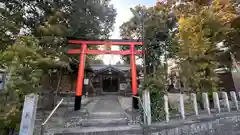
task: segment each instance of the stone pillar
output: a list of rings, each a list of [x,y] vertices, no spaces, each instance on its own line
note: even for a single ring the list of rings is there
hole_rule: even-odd
[[[237,97],[235,92],[233,91],[230,92],[231,96],[231,99],[232,101],[235,105],[237,110],[239,110]]]
[[[150,92],[149,90],[146,91],[147,105],[147,109],[146,107],[147,115],[148,115],[147,118],[147,124],[150,125],[152,124],[151,109],[151,105]]]
[[[213,92],[213,98],[214,104],[214,108],[217,109],[218,113],[222,112],[220,110],[220,106],[219,97],[217,92]]]
[[[204,105],[204,109],[206,110],[209,115],[211,114],[209,104],[208,94],[206,93],[202,93],[202,97]]]
[[[143,115],[144,117],[143,116],[144,124],[147,124],[147,115],[145,111],[146,111],[146,98],[145,91],[143,91],[142,94],[143,107],[144,111],[143,109],[144,112]]]
[[[224,100],[224,104],[228,111],[229,113],[230,111],[230,107],[227,93],[226,92],[222,92]]]
[[[148,124],[146,125],[151,125],[151,118],[152,120],[151,115],[151,107],[150,100],[151,102],[150,97],[150,91],[149,90],[145,90],[144,92],[143,90],[143,100],[144,98],[143,102],[147,117],[146,115],[146,117],[145,122]]]
[[[185,119],[185,114],[184,103],[183,94],[179,94],[179,104],[181,116],[184,121]]]
[[[166,95],[164,95],[164,107],[166,119],[166,122],[169,122],[169,111],[168,100],[168,96]]]
[[[191,97],[194,109],[196,115],[198,115],[199,114],[198,109],[197,101],[196,94],[195,93],[191,93]]]

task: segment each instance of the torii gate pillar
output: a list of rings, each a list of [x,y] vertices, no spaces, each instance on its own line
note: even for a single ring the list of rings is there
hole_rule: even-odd
[[[138,96],[137,91],[137,79],[136,70],[137,72],[135,58],[134,50],[135,52],[134,44],[131,44],[130,47],[130,53],[131,51],[130,58],[131,69],[132,83],[132,92],[133,98],[132,96],[133,100],[132,98],[132,104],[134,109],[138,109],[139,108],[138,105],[138,99],[134,96]]]
[[[81,47],[80,60],[78,71],[78,78],[76,88],[76,93],[75,102],[74,106],[75,110],[80,110],[81,108],[81,106],[82,93],[83,85],[84,74],[85,60],[85,54],[87,47],[87,45],[86,44],[82,44]]]

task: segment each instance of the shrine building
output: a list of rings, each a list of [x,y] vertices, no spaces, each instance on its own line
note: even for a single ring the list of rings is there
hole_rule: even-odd
[[[117,64],[119,65],[114,65],[94,64],[90,64],[85,67],[84,74],[84,80],[83,95],[88,94],[88,96],[92,96],[105,95],[112,94],[126,96],[131,96],[132,94],[131,83],[131,72],[130,65],[125,64],[123,65]],[[62,71],[61,77],[59,77],[58,73],[52,74],[50,79],[50,77],[49,76],[43,80],[42,85],[43,83],[43,89],[47,91],[51,91],[54,90],[59,89],[58,92],[61,93],[75,93],[76,89],[77,76],[78,70],[77,64],[74,64],[70,66],[72,70],[71,72],[67,70]],[[137,75],[139,75],[141,70],[141,66],[137,66]],[[59,87],[58,89],[58,85],[59,83]]]
[[[131,70],[129,65],[111,65],[97,64],[93,64],[88,67],[91,68],[92,72],[88,72],[88,73],[85,77],[84,88],[88,93],[90,95],[99,95],[112,94],[123,95],[127,96],[127,95],[131,96],[132,92],[131,85]],[[137,68],[137,73],[139,74],[141,69],[139,65]]]

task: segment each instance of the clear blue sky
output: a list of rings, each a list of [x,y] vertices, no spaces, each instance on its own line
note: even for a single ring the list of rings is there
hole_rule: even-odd
[[[116,22],[114,26],[115,28],[111,38],[114,39],[120,39],[120,35],[119,28],[121,25],[122,24],[127,21],[133,16],[130,10],[130,8],[136,7],[135,6],[140,4],[141,5],[152,6],[158,1],[156,0],[112,0],[111,3],[113,4],[117,11]],[[120,60],[120,56],[114,55],[104,55],[103,60],[105,64],[114,64],[116,63]],[[112,49],[115,50],[119,49],[118,48],[114,46]]]

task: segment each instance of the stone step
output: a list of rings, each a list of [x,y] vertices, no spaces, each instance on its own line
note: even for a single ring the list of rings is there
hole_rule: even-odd
[[[105,119],[98,119],[94,118],[96,119],[85,119],[81,121],[81,126],[84,127],[102,127],[117,126],[126,125],[128,124],[128,120],[123,118],[118,118],[112,119],[114,118],[109,119],[103,118]]]
[[[91,113],[89,117],[95,119],[102,119],[107,118],[105,119],[118,118],[127,118],[125,114],[123,113],[118,113],[104,112],[99,112],[97,113]]]
[[[137,131],[133,131],[136,133],[125,133],[127,131],[122,132],[122,131],[115,132],[117,131],[111,131],[107,132],[97,132],[83,133],[58,133],[53,135],[145,135],[142,133],[137,133],[135,132]]]
[[[123,126],[107,127],[87,127],[89,128],[84,127],[76,128],[66,129],[64,130],[60,133],[56,133],[53,135],[94,135],[92,134],[97,135],[143,135],[143,131],[141,127],[142,126],[136,125],[131,125],[127,126]]]

